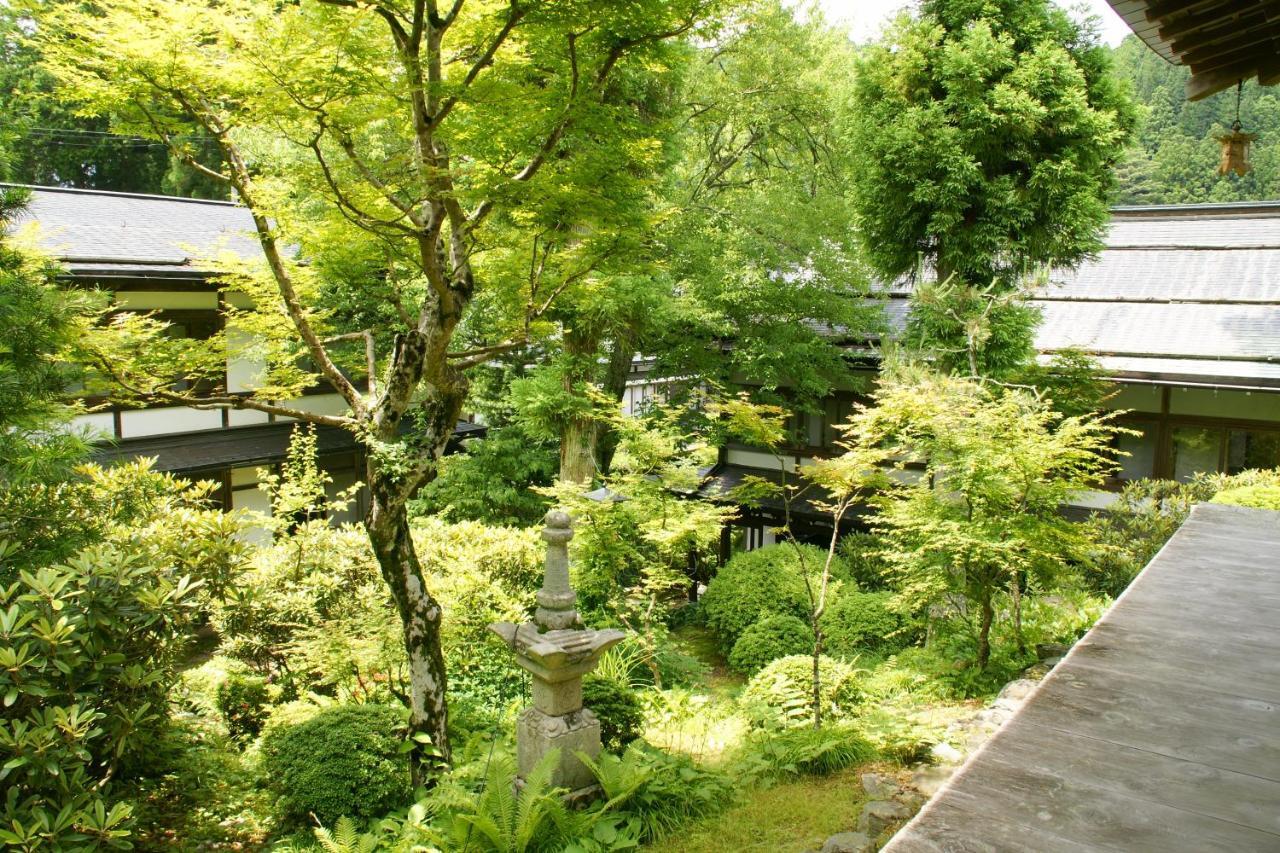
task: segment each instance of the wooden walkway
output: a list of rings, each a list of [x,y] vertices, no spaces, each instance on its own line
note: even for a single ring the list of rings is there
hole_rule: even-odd
[[[951,780],[884,849],[893,853],[988,851],[1241,851],[1280,851],[1280,513],[1205,504],[1199,505],[1162,551],[999,732],[961,768]]]

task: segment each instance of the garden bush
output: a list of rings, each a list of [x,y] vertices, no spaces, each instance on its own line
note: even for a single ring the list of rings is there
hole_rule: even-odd
[[[270,710],[271,695],[266,679],[248,672],[232,670],[227,673],[225,677],[216,687],[216,705],[227,727],[228,733],[234,738],[242,740],[251,739],[258,735]]]
[[[1212,503],[1263,509],[1280,510],[1280,485],[1251,485],[1225,489],[1213,497]]]
[[[326,708],[302,723],[270,727],[262,739],[263,770],[270,783],[279,794],[278,807],[282,820],[297,823],[308,822],[311,815],[329,825],[344,815],[364,819],[383,815],[407,803],[411,789],[407,759],[400,749],[405,726],[400,710],[377,704],[345,704]]]
[[[644,710],[639,695],[632,688],[613,679],[593,675],[585,676],[582,687],[584,706],[591,710],[600,721],[602,743],[605,749],[616,752],[620,751],[643,734]]]
[[[130,806],[113,800],[112,781],[134,775],[146,762],[167,724],[167,694],[177,675],[199,604],[192,581],[143,562],[111,545],[93,546],[61,564],[21,572],[10,584],[0,586],[0,786],[6,793],[0,805],[0,844],[18,849],[95,849],[128,845]],[[0,543],[0,564],[10,553],[10,547]]]
[[[745,687],[740,697],[741,704],[756,724],[767,726],[792,726],[813,723],[812,657],[808,655],[793,655],[775,660],[754,676]],[[853,715],[861,698],[861,672],[849,664],[823,655],[820,659],[820,700],[824,721],[835,721],[849,718]]]
[[[746,777],[785,778],[803,775],[823,775],[875,759],[879,751],[859,729],[845,723],[816,728],[805,726],[755,732],[747,741],[737,759],[736,768],[741,775]]]
[[[889,587],[889,567],[882,554],[884,544],[880,537],[872,533],[852,532],[843,535],[838,544],[838,554],[848,566],[850,577],[863,591],[875,591]]]
[[[774,660],[785,656],[811,653],[813,649],[814,635],[809,625],[798,617],[790,615],[774,614],[766,616],[751,626],[742,634],[734,645],[728,660],[730,668],[749,677]]]
[[[905,643],[905,620],[890,607],[894,594],[886,591],[872,592],[844,589],[831,603],[823,617],[822,624],[824,640],[823,650],[835,657],[850,660],[865,652],[882,653],[902,647]]]
[[[706,623],[714,632],[724,652],[728,655],[741,635],[764,616],[772,614],[791,615],[804,620],[811,610],[797,547],[791,544],[780,544],[738,554],[727,562],[708,586],[701,603]],[[799,545],[806,565],[816,575],[826,558],[825,551],[810,545]],[[839,578],[847,575],[847,568],[842,560],[837,559],[832,568],[833,576]]]

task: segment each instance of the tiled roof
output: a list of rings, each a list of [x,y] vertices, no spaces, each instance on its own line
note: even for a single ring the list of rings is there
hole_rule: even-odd
[[[1131,380],[1280,389],[1280,202],[1222,205],[1189,205],[1115,209],[1101,255],[1073,270],[1055,270],[1032,297],[1044,314],[1035,344],[1045,354],[1073,346],[1097,355],[1104,369],[1118,377]],[[892,286],[885,310],[890,327],[901,330],[906,320],[910,283],[900,282]]]
[[[18,224],[34,221],[37,225],[37,240],[44,250],[62,261],[73,274],[87,277],[121,275],[190,278],[214,272],[210,259],[227,250],[245,258],[257,258],[260,252],[249,213],[244,207],[228,202],[61,188],[32,187],[30,201]]]

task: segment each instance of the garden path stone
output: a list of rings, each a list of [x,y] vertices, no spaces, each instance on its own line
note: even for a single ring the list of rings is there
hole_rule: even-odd
[[[868,802],[863,808],[859,818],[858,831],[867,833],[871,837],[877,837],[887,828],[895,823],[905,820],[911,816],[910,810],[902,803],[890,800]]]
[[[861,775],[861,786],[870,799],[887,799],[899,791],[898,785],[889,779],[876,773],[866,773]]]
[[[867,834],[860,832],[842,832],[829,837],[821,849],[821,853],[870,853],[875,850],[875,844]]]

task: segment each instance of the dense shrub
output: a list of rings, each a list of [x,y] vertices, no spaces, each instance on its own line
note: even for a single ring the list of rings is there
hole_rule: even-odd
[[[823,617],[822,624],[824,639],[823,650],[835,657],[850,660],[865,652],[880,653],[902,647],[906,638],[902,634],[905,627],[903,618],[889,607],[894,595],[889,592],[862,592],[846,588],[832,602]]]
[[[838,545],[838,554],[848,566],[850,577],[861,590],[873,591],[887,588],[890,582],[888,565],[883,556],[884,543],[879,536],[871,533],[851,532],[842,536]]]
[[[811,610],[800,561],[801,553],[810,572],[817,574],[826,557],[824,550],[808,545],[781,544],[738,554],[728,561],[710,583],[701,603],[706,623],[715,633],[724,652],[728,655],[741,634],[767,614],[781,614],[805,619]],[[838,578],[847,575],[847,568],[841,559],[833,564],[833,575]]]
[[[749,738],[737,760],[737,768],[742,775],[772,778],[827,774],[877,758],[878,749],[857,729],[845,723],[816,729],[810,726],[802,726],[756,732]]]
[[[1213,497],[1213,503],[1274,510],[1280,510],[1280,485],[1263,485],[1259,484],[1225,489]]]
[[[111,779],[129,775],[146,757],[167,723],[167,692],[176,679],[198,602],[192,582],[106,545],[85,550],[63,564],[20,573],[10,585],[0,585],[0,785],[7,793],[0,805],[0,843],[25,849],[41,837],[51,849],[84,849],[117,846],[128,832],[129,806],[111,802]],[[10,552],[0,543],[0,561]]]
[[[602,743],[605,749],[616,752],[620,751],[633,741],[642,736],[644,723],[644,710],[638,694],[632,688],[613,679],[588,674],[583,680],[582,690],[584,706],[591,710],[600,721]]]
[[[231,670],[217,686],[215,695],[217,708],[233,738],[250,739],[257,736],[270,710],[271,697],[266,678],[246,672]]]
[[[636,741],[621,756],[603,753],[591,766],[613,810],[638,828],[638,840],[649,841],[659,839],[686,823],[720,812],[733,801],[737,781],[725,773],[704,768],[685,755],[673,755]]]
[[[809,624],[793,615],[774,614],[765,616],[746,630],[735,643],[728,659],[729,666],[736,671],[750,677],[770,662],[781,657],[813,652],[814,636]]]
[[[400,749],[404,724],[400,711],[388,706],[375,704],[345,704],[327,708],[301,723],[269,728],[262,740],[263,769],[268,780],[279,794],[280,815],[285,821],[308,822],[312,814],[323,823],[331,823],[345,815],[363,819],[379,816],[407,803],[410,793],[408,763]]]
[[[755,722],[768,726],[793,726],[813,722],[812,707],[813,694],[812,677],[813,659],[807,655],[794,655],[773,661],[750,680],[741,695],[740,702]],[[845,662],[822,656],[820,660],[820,698],[824,722],[849,718],[854,712],[861,697],[860,671]]]
[[[213,616],[227,654],[250,665],[294,696],[314,691],[356,701],[392,702],[394,693],[406,691],[402,626],[365,535],[354,528],[335,529],[322,522],[305,524],[253,556],[252,565]],[[425,519],[414,524],[413,537],[431,589],[444,609],[442,644],[448,666],[450,693],[497,710],[522,694],[520,674],[508,651],[486,628],[491,622],[525,620],[541,575],[542,552],[536,531]]]
[[[531,437],[516,424],[489,429],[487,437],[465,441],[465,452],[446,457],[436,478],[421,489],[410,505],[411,516],[438,516],[454,521],[470,520],[492,525],[535,525],[549,508],[549,499],[530,487],[551,485],[558,471],[557,451],[554,443]]]

